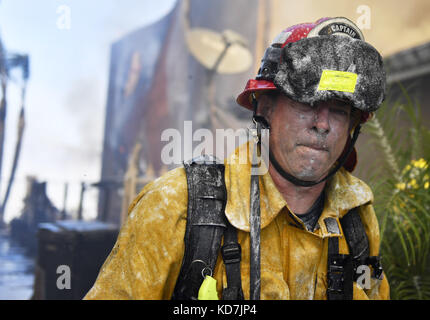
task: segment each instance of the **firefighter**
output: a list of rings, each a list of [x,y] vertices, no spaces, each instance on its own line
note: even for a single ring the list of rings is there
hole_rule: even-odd
[[[380,262],[378,222],[372,206],[373,194],[366,184],[351,174],[358,160],[354,145],[362,126],[384,101],[386,84],[381,55],[364,38],[359,28],[345,17],[319,19],[314,23],[294,25],[281,32],[266,51],[257,78],[249,81],[237,100],[238,104],[252,111],[257,130],[257,139],[241,146],[221,165],[208,161],[193,161],[169,172],[146,186],[130,206],[128,218],[111,253],[102,267],[94,285],[85,298],[90,299],[303,299],[389,299],[389,286]],[[269,153],[270,165],[265,175],[251,174],[252,160],[244,164],[238,162],[240,151],[251,149]],[[262,145],[260,133],[264,127],[270,131],[269,146]],[[204,291],[211,285],[213,290]]]

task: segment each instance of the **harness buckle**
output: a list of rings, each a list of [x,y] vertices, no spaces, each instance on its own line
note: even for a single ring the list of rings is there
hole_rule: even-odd
[[[237,263],[241,261],[241,248],[239,244],[237,243],[230,243],[232,244],[227,244],[222,247],[221,249],[222,257],[224,261],[225,264],[228,264]]]
[[[345,273],[345,266],[348,262],[348,256],[346,255],[336,254],[329,257],[329,261],[327,277],[327,289],[328,293],[341,295],[344,291]]]
[[[368,257],[367,261],[369,265],[371,265],[373,269],[372,277],[376,279],[381,280],[383,279],[383,270],[381,262],[381,258],[378,256],[370,256],[372,257]]]
[[[327,290],[330,292],[337,293],[342,293],[343,289],[343,284],[344,280],[343,273],[344,270],[342,266],[330,266],[329,271],[327,277],[328,282],[328,286]]]

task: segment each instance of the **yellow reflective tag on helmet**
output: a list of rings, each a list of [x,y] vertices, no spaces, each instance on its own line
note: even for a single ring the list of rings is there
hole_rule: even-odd
[[[216,280],[210,276],[206,275],[204,280],[199,290],[198,295],[198,300],[219,300],[216,288]]]
[[[357,73],[339,71],[333,70],[323,70],[320,80],[319,85],[317,91],[328,90],[333,90],[345,92],[349,92],[354,93],[357,80]]]

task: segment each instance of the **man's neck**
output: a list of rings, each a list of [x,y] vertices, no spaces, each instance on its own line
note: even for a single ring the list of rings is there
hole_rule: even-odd
[[[310,209],[317,199],[325,187],[326,181],[322,182],[319,184],[309,187],[297,186],[290,182],[280,175],[271,164],[269,167],[269,172],[275,185],[286,201],[290,210],[294,213],[299,215],[306,213]]]

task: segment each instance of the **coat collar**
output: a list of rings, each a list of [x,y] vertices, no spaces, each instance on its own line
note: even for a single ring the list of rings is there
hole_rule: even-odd
[[[249,222],[250,204],[250,185],[251,171],[250,154],[249,142],[237,148],[225,161],[225,178],[227,189],[227,202],[225,210],[226,215],[231,224],[237,228],[244,231],[249,232],[250,228]],[[343,167],[327,182],[326,188],[325,205],[321,218],[324,219],[328,217],[339,219],[351,209],[373,201],[373,195],[370,189],[364,182],[348,173]],[[261,229],[265,228],[278,214],[284,207],[288,208],[286,201],[276,187],[268,171],[259,178],[260,194]],[[245,154],[247,160],[243,161]]]

